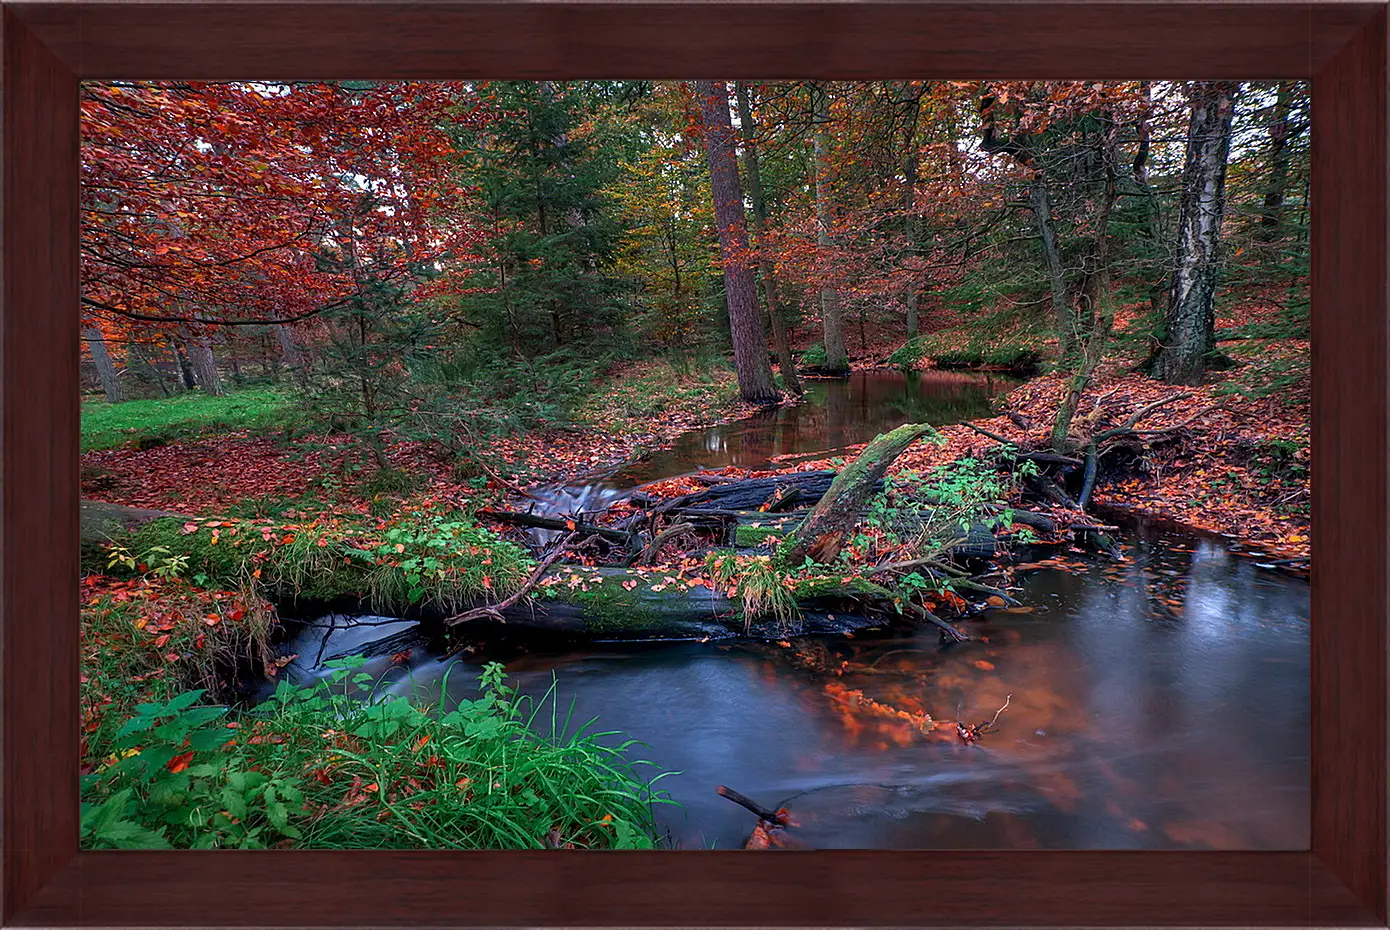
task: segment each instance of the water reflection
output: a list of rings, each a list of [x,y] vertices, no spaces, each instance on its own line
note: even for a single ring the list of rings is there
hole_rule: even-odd
[[[933,632],[876,639],[800,640],[791,645],[666,643],[560,655],[528,654],[507,663],[522,691],[539,695],[558,675],[563,704],[573,700],[576,722],[593,717],[648,744],[641,756],[682,774],[663,781],[685,810],[662,814],[675,842],[685,847],[736,847],[752,826],[752,816],[714,793],[724,783],[772,807],[786,804],[798,824],[793,836],[816,848],[1151,848],[1299,849],[1308,847],[1309,699],[1308,584],[1258,569],[1213,542],[1162,534],[1129,538],[1125,564],[1021,569],[1022,601],[1041,607],[1030,613],[996,611],[970,626],[984,641],[942,651]],[[421,655],[395,672],[397,692],[472,697],[477,664],[459,663],[443,684],[446,663]],[[988,719],[1010,696],[998,730],[967,746],[946,727],[924,733],[916,714],[974,723]]]
[[[908,422],[927,422],[938,426],[990,415],[989,398],[1018,384],[1016,380],[995,375],[939,371],[911,372],[877,370],[856,372],[848,379],[806,381],[806,398],[801,405],[771,409],[749,419],[687,434],[670,447],[617,474],[611,484],[624,487],[703,469],[727,466],[762,467],[781,457],[832,450],[865,442],[878,434]]]

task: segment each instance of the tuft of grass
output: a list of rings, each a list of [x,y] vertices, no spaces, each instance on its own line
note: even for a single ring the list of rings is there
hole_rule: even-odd
[[[226,724],[226,707],[199,706],[201,691],[140,704],[132,717],[94,751],[95,765],[83,785],[82,843],[87,848],[445,848],[468,849],[567,848],[652,848],[661,842],[653,813],[655,805],[675,803],[653,786],[666,772],[645,779],[638,769],[651,764],[627,758],[635,741],[610,742],[618,733],[593,731],[594,720],[572,729],[570,714],[560,715],[554,686],[538,699],[517,696],[499,663],[482,668],[479,699],[422,706],[403,696],[379,693],[360,657],[333,662],[330,676],[305,687],[282,681],[270,700]]]
[[[291,401],[287,396],[273,389],[258,389],[235,392],[220,397],[194,392],[163,398],[111,404],[103,400],[89,400],[82,404],[82,452],[113,448],[134,442],[158,443],[219,430],[269,430],[284,428]]]
[[[743,556],[728,550],[718,550],[707,555],[706,566],[716,584],[736,588],[736,596],[741,600],[746,629],[755,619],[772,618],[785,627],[801,616],[789,574],[780,562],[768,555]]]

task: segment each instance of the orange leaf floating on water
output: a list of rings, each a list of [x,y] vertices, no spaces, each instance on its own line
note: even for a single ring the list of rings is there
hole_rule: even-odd
[[[987,605],[994,607],[1005,607],[1007,602],[1001,597],[997,595],[992,595],[987,598]]]
[[[983,660],[977,660],[973,663],[975,667],[984,670],[992,670],[996,667],[990,662],[982,659]]]

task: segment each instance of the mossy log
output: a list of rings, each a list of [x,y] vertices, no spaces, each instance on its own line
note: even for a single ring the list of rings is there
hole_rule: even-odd
[[[80,503],[80,521],[79,534],[82,560],[86,562],[99,560],[104,546],[125,536],[142,526],[154,520],[168,517],[184,520],[194,519],[190,516],[158,510],[132,507],[100,501],[83,499]]]
[[[789,564],[798,565],[807,557],[821,564],[828,563],[839,554],[847,537],[862,518],[869,499],[880,485],[889,467],[913,443],[934,430],[930,424],[907,424],[877,437],[866,446],[859,455],[840,472],[808,516],[792,535],[786,555]]]

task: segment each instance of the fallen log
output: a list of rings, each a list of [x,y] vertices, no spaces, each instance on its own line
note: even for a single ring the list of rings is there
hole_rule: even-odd
[[[836,476],[834,471],[789,472],[773,476],[733,481],[671,499],[655,508],[659,512],[666,513],[680,510],[701,509],[740,510],[755,511],[766,503],[779,487],[797,490],[799,504],[810,506],[820,499],[831,486]]]
[[[100,501],[84,499],[80,501],[79,535],[82,558],[93,559],[99,557],[104,546],[152,521],[163,518],[175,518],[187,521],[197,519],[193,516],[159,510],[133,507]]]
[[[627,546],[633,537],[627,532],[580,521],[540,516],[527,513],[484,509],[477,512],[481,518],[523,527],[560,531],[573,531],[583,535],[595,535]]]

